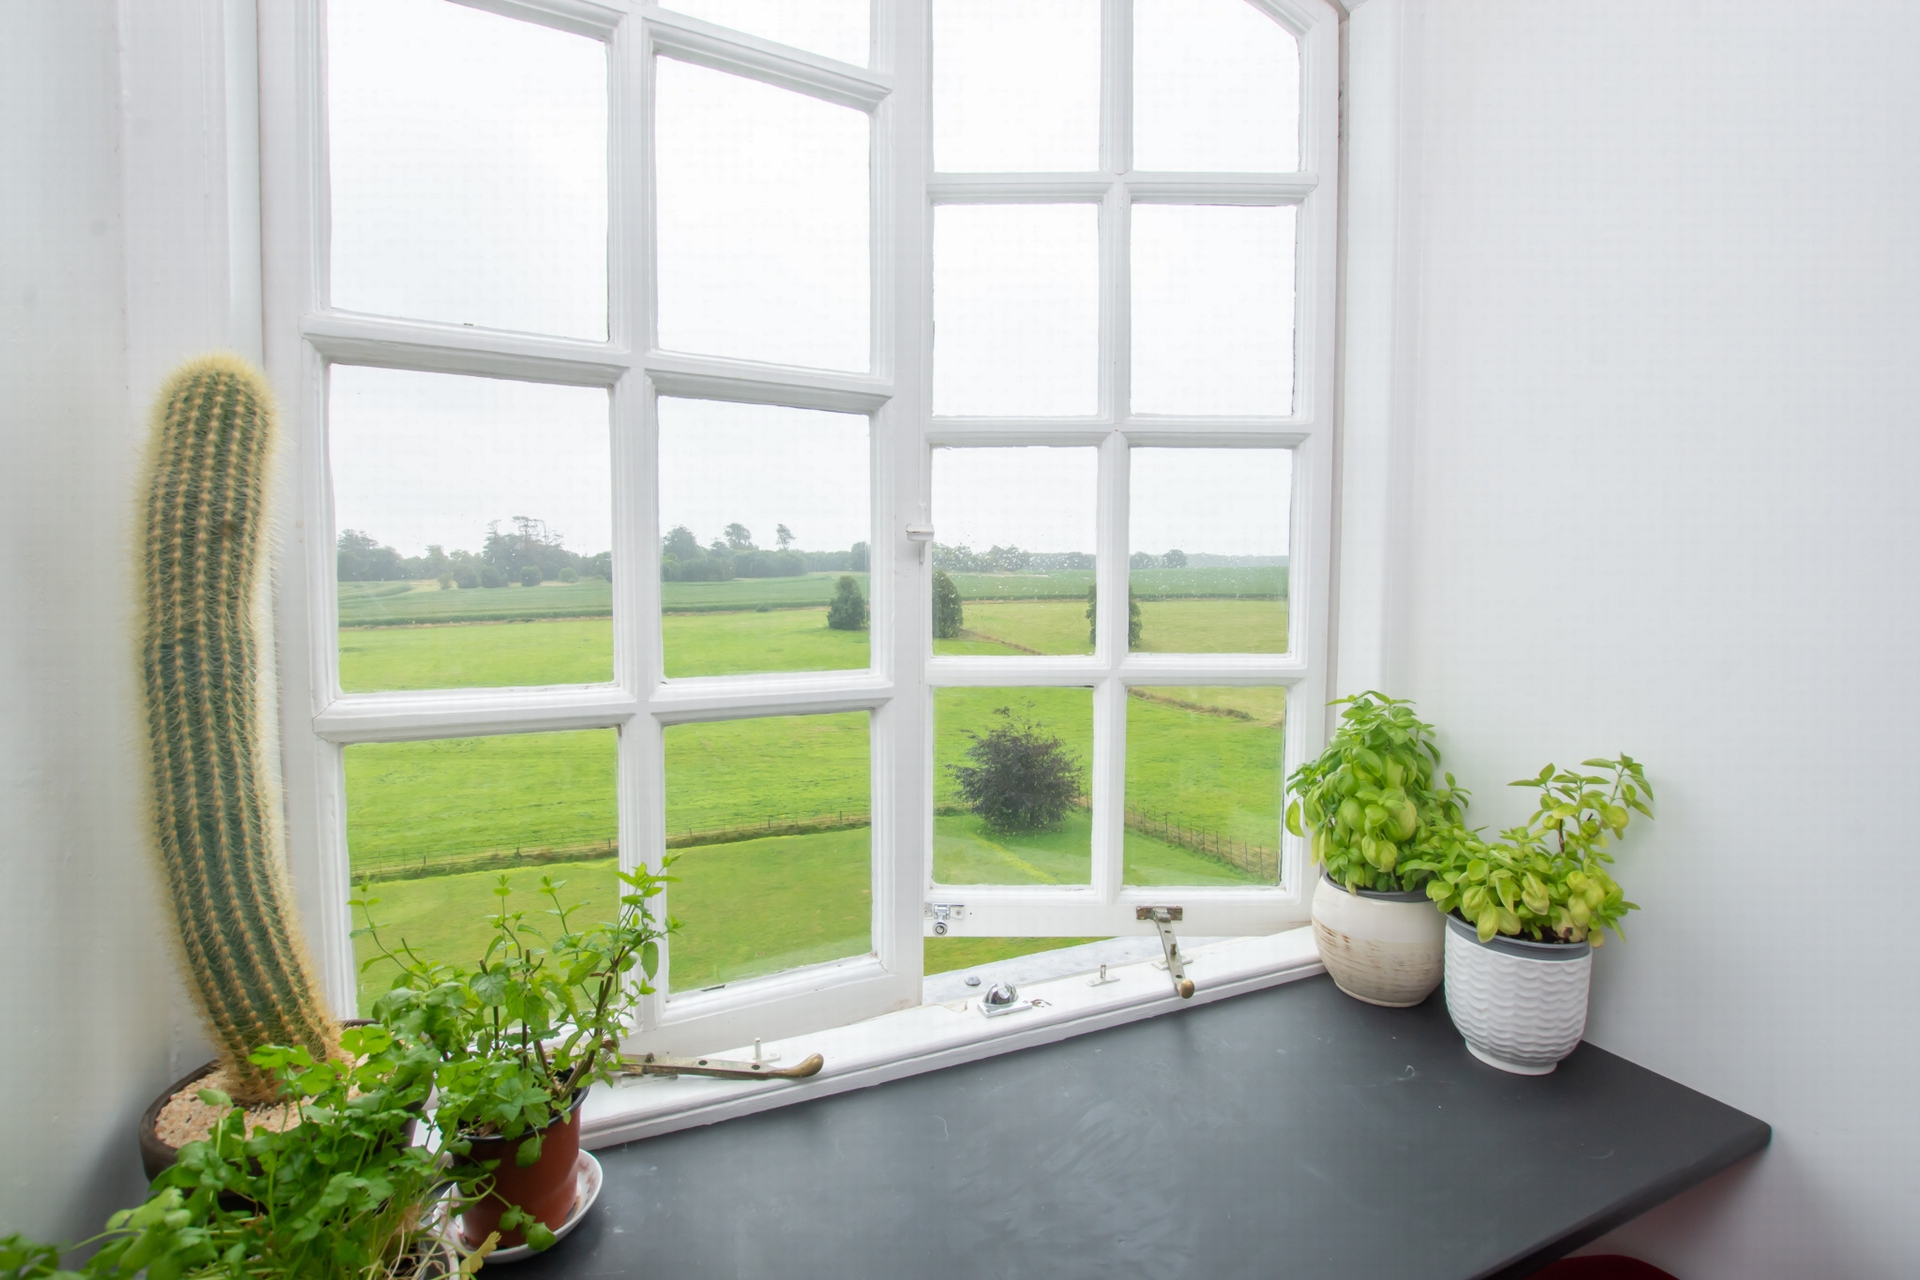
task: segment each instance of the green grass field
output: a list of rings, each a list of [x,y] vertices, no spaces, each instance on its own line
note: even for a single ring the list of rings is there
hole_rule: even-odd
[[[475,958],[483,944],[497,871],[421,874],[466,859],[502,859],[517,891],[552,873],[610,909],[616,819],[614,730],[352,745],[346,752],[350,859],[357,878],[374,876],[386,927],[438,956]],[[611,678],[611,618],[566,615],[609,605],[608,585],[600,582],[446,593],[431,584],[342,584],[342,634],[341,681],[349,691],[598,682]],[[675,990],[696,989],[869,950],[870,830],[849,828],[684,848],[670,908],[687,926],[672,948]],[[1271,687],[1139,690],[1128,703],[1127,807],[1267,849],[1277,844],[1283,690]],[[670,835],[864,812],[869,804],[869,718],[864,712],[673,725],[666,730],[666,826]],[[687,609],[662,618],[669,676],[866,666],[867,634],[830,631],[821,604],[838,574],[667,586]],[[1087,884],[1091,868],[1090,817],[1079,808],[1054,830],[1013,838],[988,836],[973,815],[948,811],[935,818],[934,876],[941,883]],[[1285,601],[1225,597],[1235,578],[1281,570],[1147,571],[1211,575],[1222,596],[1144,601],[1143,650],[1278,652],[1284,649]],[[1084,585],[1064,597],[1021,597],[1036,575],[978,575],[991,597],[967,603],[967,638],[938,642],[941,653],[1085,652]],[[1078,688],[937,690],[935,701],[936,804],[952,808],[959,798],[948,770],[1001,706],[1024,707],[1091,767],[1091,693]],[[1129,828],[1123,852],[1130,885],[1248,884],[1250,875],[1216,858]],[[1084,939],[927,939],[928,973],[1070,944]],[[455,622],[518,609],[522,622]]]

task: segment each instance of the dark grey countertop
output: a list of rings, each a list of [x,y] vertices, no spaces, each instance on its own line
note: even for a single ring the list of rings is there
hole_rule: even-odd
[[[620,1276],[679,1280],[946,1277],[1285,1277],[1289,1280],[1521,1276],[1766,1146],[1767,1124],[1587,1044],[1547,1077],[1510,1076],[1473,1060],[1452,1028],[1439,992],[1416,1010],[1383,1010],[1344,997],[1323,976],[967,1065],[598,1152],[607,1180],[594,1213],[551,1253],[513,1267],[513,1279]]]

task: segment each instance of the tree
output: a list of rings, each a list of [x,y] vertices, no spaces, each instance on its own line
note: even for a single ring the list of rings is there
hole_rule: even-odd
[[[963,604],[957,588],[944,570],[935,570],[933,577],[933,634],[936,639],[950,639],[958,637],[964,624]]]
[[[702,553],[696,537],[686,525],[677,525],[663,538],[663,554],[685,562],[698,558]]]
[[[724,533],[727,551],[748,551],[756,549],[750,531],[742,524],[735,522],[726,526]]]
[[[542,580],[541,570],[537,565],[529,564],[520,571],[520,579],[521,585],[529,587],[537,587]]]
[[[986,734],[966,733],[972,741],[965,754],[971,763],[947,766],[969,808],[981,816],[985,830],[995,835],[1036,831],[1056,826],[1082,792],[1080,760],[1046,727],[1007,706],[993,712],[1003,721]]]
[[[833,629],[852,631],[863,629],[868,623],[868,606],[860,590],[857,580],[851,575],[842,575],[838,581],[828,614],[827,625]]]
[[[1187,558],[1183,550],[1177,549],[1169,549],[1161,559],[1165,567],[1171,569],[1178,569],[1187,567]]]
[[[1128,594],[1129,604],[1128,649],[1138,648],[1142,630],[1142,609],[1130,585]],[[1089,623],[1089,645],[1095,644],[1097,632],[1097,584],[1089,586],[1088,601],[1085,615]]]
[[[853,544],[851,551],[851,558],[850,567],[856,572],[865,572],[869,570],[869,546],[864,540]]]
[[[784,551],[790,547],[794,540],[794,536],[784,523],[776,525],[776,538],[778,549]]]

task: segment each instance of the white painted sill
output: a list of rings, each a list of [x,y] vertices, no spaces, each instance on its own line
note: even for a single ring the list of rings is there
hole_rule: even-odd
[[[643,1077],[591,1090],[582,1115],[582,1146],[601,1148],[828,1096],[1111,1027],[1309,977],[1323,972],[1310,928],[1298,927],[1271,936],[1228,939],[1194,949],[1186,958],[1186,970],[1197,986],[1190,1001],[1178,998],[1165,971],[1146,961],[1110,968],[1108,984],[1092,986],[1086,973],[1021,985],[1020,997],[1045,1001],[1041,1006],[990,1018],[981,1015],[978,997],[899,1011],[848,1026],[765,1044],[786,1066],[816,1052],[826,1060],[819,1074],[804,1080],[735,1081],[702,1077]],[[751,1046],[710,1055],[719,1058],[751,1059]]]

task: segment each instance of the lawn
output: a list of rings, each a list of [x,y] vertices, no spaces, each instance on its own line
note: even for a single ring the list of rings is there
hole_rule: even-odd
[[[1141,600],[1142,628],[1137,652],[1282,653],[1287,649],[1287,606],[1284,600],[1212,598]],[[941,655],[1029,651],[1049,655],[1090,653],[1084,597],[1074,600],[1006,600],[966,601],[963,605],[963,635],[956,639],[934,641],[934,651]],[[1002,651],[990,647],[995,642],[1006,647]]]
[[[549,619],[449,625],[342,628],[339,635],[341,686],[346,692],[601,683],[613,680],[612,619],[602,617]]]
[[[861,669],[870,665],[869,632],[834,630],[826,626],[826,608],[781,608],[764,612],[737,612],[665,613],[662,618],[664,665],[668,678],[794,671]]]

